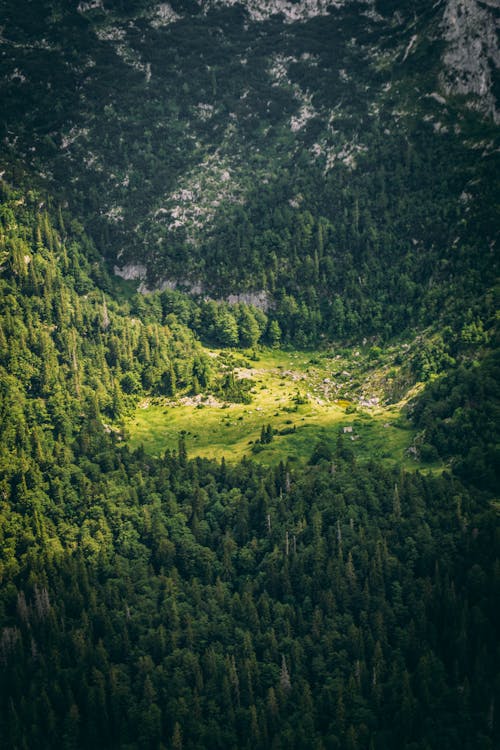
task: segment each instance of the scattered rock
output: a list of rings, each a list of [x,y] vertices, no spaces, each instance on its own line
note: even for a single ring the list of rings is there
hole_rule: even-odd
[[[378,405],[380,401],[381,400],[377,397],[373,397],[373,398],[364,399],[360,399],[359,404],[364,407],[373,407]]]

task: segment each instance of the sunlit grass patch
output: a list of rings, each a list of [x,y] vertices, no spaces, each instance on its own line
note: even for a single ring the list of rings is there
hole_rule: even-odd
[[[230,363],[237,377],[251,378],[252,384],[252,404],[239,404],[218,402],[208,398],[179,400],[155,399],[142,403],[127,424],[130,447],[135,448],[142,444],[147,452],[158,456],[177,447],[180,434],[184,435],[189,455],[235,461],[250,455],[261,463],[270,464],[289,459],[301,463],[308,461],[318,441],[324,441],[334,450],[340,433],[359,461],[373,458],[410,467],[421,466],[408,452],[416,433],[401,415],[401,405],[363,407],[359,405],[359,396],[343,385],[348,376],[338,377],[339,373],[355,370],[358,377],[362,369],[359,361],[346,359],[345,352],[341,358],[330,353],[269,350],[254,353],[221,351],[211,351],[214,363],[222,367]],[[260,441],[262,428],[271,425],[274,439],[264,445]],[[339,386],[344,395],[335,399],[335,389]]]

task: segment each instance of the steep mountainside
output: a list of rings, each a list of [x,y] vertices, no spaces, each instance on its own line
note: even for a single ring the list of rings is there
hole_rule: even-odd
[[[497,117],[498,69],[498,4],[463,0],[432,3],[281,1],[153,3],[82,2],[71,9],[57,2],[37,2],[27,14],[19,3],[7,3],[1,42],[1,72],[5,95],[3,152],[7,160],[36,173],[68,200],[119,274],[146,279],[147,286],[180,284],[194,292],[207,291],[216,296],[245,292],[264,305],[287,294],[306,304],[330,327],[337,314],[331,303],[335,292],[348,307],[351,334],[370,327],[377,333],[424,321],[426,308],[436,309],[435,290],[464,269],[483,280],[473,291],[482,293],[496,224],[493,195],[498,188]],[[408,319],[389,309],[402,278]]]

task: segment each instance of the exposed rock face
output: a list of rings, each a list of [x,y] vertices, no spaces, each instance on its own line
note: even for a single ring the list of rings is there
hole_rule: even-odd
[[[137,290],[142,294],[148,294],[163,291],[167,289],[174,290],[179,290],[192,295],[200,295],[204,293],[204,286],[199,282],[193,282],[188,279],[164,279],[156,284],[148,285],[144,280],[144,276]]]
[[[155,286],[150,287],[143,280],[137,290],[143,294],[148,294],[157,291],[163,291],[166,289],[179,290],[195,296],[203,295],[206,300],[213,299],[218,302],[226,302],[232,305],[241,303],[255,307],[264,311],[268,311],[272,307],[272,302],[269,293],[263,290],[259,291],[231,294],[226,297],[211,296],[200,281],[194,282],[187,279],[164,279]]]
[[[472,106],[491,115],[496,123],[500,122],[500,112],[492,90],[494,69],[500,67],[500,54],[497,31],[500,27],[500,2],[496,0],[488,0],[482,3],[475,0],[448,0],[443,16],[443,25],[444,37],[448,44],[443,60],[445,67],[445,71],[442,76],[442,84],[447,94],[473,95]]]
[[[83,13],[94,10],[98,9],[104,11],[103,3],[102,0],[90,0],[87,2],[83,1],[78,4],[77,8],[78,12]]]
[[[147,269],[144,265],[140,264],[128,264],[120,268],[117,266],[114,267],[114,274],[126,280],[133,280],[144,279],[147,274]]]
[[[269,293],[265,291],[258,291],[254,292],[249,292],[230,295],[225,299],[229,304],[243,303],[265,311],[269,310],[271,306],[271,302]]]
[[[180,16],[174,11],[169,3],[160,3],[153,11],[152,25],[157,28],[171,24],[180,19]]]
[[[127,264],[121,268],[115,265],[114,270],[114,274],[126,280],[131,280],[140,281],[138,291],[143,294],[147,294],[168,289],[174,290],[178,289],[193,295],[206,295],[205,288],[201,282],[194,282],[187,279],[164,279],[157,284],[150,286],[146,283],[147,269],[143,264]],[[270,294],[266,291],[262,290],[260,291],[232,294],[224,298],[220,297],[216,300],[220,302],[226,301],[230,304],[244,303],[260,309],[267,312],[271,306]],[[212,297],[206,296],[205,299],[215,299]]]
[[[238,4],[246,8],[252,20],[257,21],[268,20],[272,15],[281,14],[285,19],[289,23],[328,14],[330,8],[337,8],[347,4],[351,0],[301,0],[297,3],[290,0],[212,0],[208,2],[197,1],[206,6],[228,6]],[[368,5],[373,5],[374,0],[364,0]]]

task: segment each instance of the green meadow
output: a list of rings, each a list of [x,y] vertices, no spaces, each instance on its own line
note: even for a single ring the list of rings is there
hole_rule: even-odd
[[[176,450],[181,433],[185,438],[188,455],[236,461],[245,456],[252,456],[261,463],[272,465],[287,459],[301,463],[307,462],[319,441],[334,449],[340,433],[345,445],[350,446],[358,459],[378,458],[389,464],[399,464],[409,468],[419,468],[420,464],[408,451],[414,441],[416,433],[402,412],[405,400],[384,406],[380,384],[383,379],[384,366],[375,366],[360,354],[358,358],[337,354],[268,350],[260,352],[253,359],[238,352],[210,350],[214,368],[222,372],[230,366],[236,377],[251,379],[251,404],[221,402],[209,395],[181,396],[176,399],[152,398],[143,401],[126,423],[126,432],[132,449],[142,445],[148,453],[159,456],[167,449]],[[272,441],[266,444],[260,443],[261,431],[270,424],[274,433]]]

